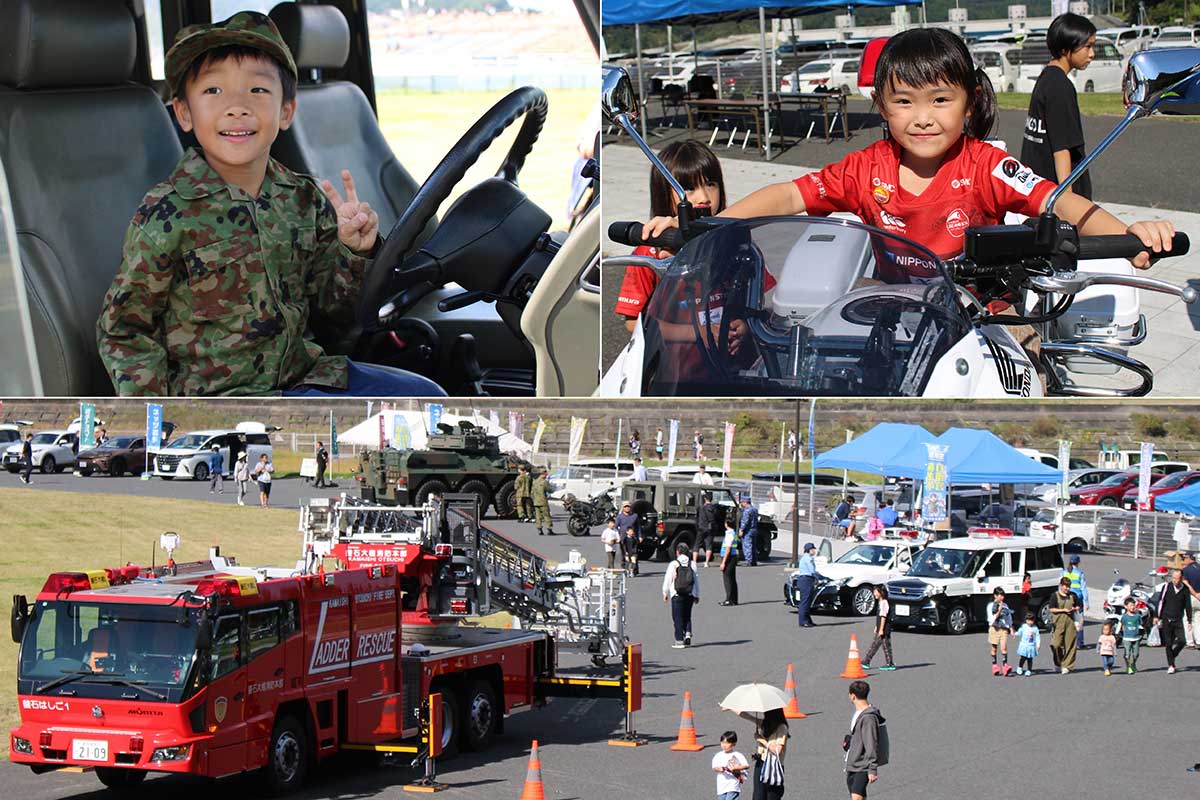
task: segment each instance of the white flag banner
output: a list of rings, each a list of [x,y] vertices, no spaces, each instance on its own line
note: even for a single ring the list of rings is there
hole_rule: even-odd
[[[523,439],[523,430],[524,414],[520,412],[510,412],[508,413],[509,425],[509,432],[519,439]]]
[[[1070,479],[1070,457],[1072,442],[1068,440],[1059,440],[1059,446],[1058,455],[1060,471],[1060,499],[1065,501],[1070,499],[1070,489],[1069,485]]]
[[[669,468],[674,465],[678,440],[678,434],[680,421],[673,419],[669,421],[669,435],[668,450],[667,467]]]
[[[532,444],[532,451],[535,456],[539,450],[541,441],[546,427],[544,420],[539,417],[535,432],[534,438]]]
[[[1152,442],[1145,442],[1141,444],[1139,471],[1139,478],[1137,500],[1139,510],[1150,510],[1149,502],[1150,498],[1148,490],[1151,483],[1151,467],[1153,460],[1154,446]]]
[[[736,424],[731,422],[725,422],[725,433],[723,457],[723,470],[726,477],[730,476],[731,470],[732,453]]]
[[[489,421],[491,424],[492,428],[500,428],[500,419],[499,414],[497,410],[491,410],[489,413]]]
[[[618,465],[620,460],[620,453],[623,431],[623,418],[618,418],[618,427],[614,455],[614,471],[619,469]]]
[[[581,451],[588,418],[583,418],[571,417],[571,423],[569,457],[569,461],[575,461],[579,456]]]

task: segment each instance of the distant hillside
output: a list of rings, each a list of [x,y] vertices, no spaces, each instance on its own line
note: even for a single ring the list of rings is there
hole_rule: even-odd
[[[500,12],[506,12],[512,10],[507,0],[425,0],[424,4],[415,0],[371,0],[370,10],[375,12],[388,11],[395,9],[403,9],[407,6],[410,10],[422,8],[437,11],[486,11],[490,9]]]

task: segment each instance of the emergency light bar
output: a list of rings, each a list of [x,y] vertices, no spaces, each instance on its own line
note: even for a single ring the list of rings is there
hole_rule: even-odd
[[[50,574],[41,591],[57,593],[75,591],[85,591],[93,589],[108,588],[110,584],[108,570],[92,570],[85,572],[65,572]]]
[[[973,538],[1008,538],[1014,536],[1013,531],[1007,528],[989,527],[968,528],[968,537]]]
[[[198,583],[194,594],[205,596],[215,595],[221,597],[253,596],[258,594],[257,581],[253,576],[229,576],[219,578],[202,580]]]

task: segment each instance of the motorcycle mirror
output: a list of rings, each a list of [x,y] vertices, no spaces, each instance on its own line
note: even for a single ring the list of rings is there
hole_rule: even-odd
[[[1139,51],[1131,57],[1123,81],[1123,95],[1127,106],[1139,106],[1147,113],[1162,107],[1200,104],[1200,51],[1191,47]]]
[[[630,77],[625,69],[606,65],[602,70],[601,104],[604,115],[610,119],[622,114],[626,115],[632,119],[637,119],[639,112]]]

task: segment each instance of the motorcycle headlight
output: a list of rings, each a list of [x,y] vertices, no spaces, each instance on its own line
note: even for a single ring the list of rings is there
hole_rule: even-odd
[[[173,746],[154,749],[150,761],[159,762],[180,761],[186,759],[188,756],[190,745]]]

